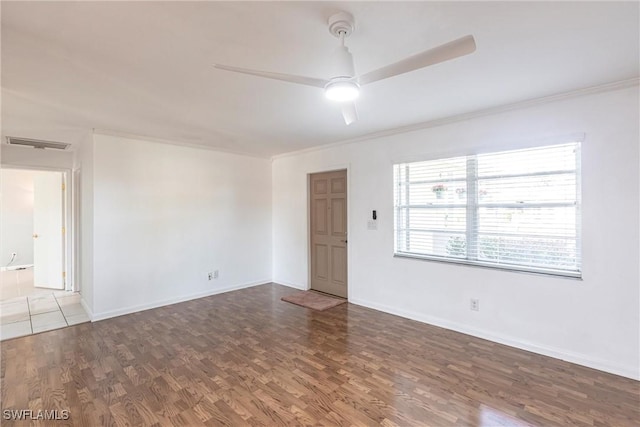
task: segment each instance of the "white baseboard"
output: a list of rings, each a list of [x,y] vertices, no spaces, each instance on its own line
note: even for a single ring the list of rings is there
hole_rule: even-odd
[[[84,294],[83,296],[81,292],[80,294],[81,296],[80,303],[83,308],[87,314],[90,320],[93,321],[94,319],[93,313],[91,309],[89,307],[84,298]]]
[[[259,281],[209,290],[208,291],[185,295],[163,300],[156,301],[140,305],[126,307],[120,309],[91,314],[87,311],[92,321],[98,321],[133,313],[182,302],[214,295],[265,284],[271,282],[271,278]],[[86,310],[88,308],[83,305]]]
[[[513,347],[566,361],[591,368],[640,381],[640,373],[636,366],[625,366],[599,359],[561,349],[543,346],[487,331],[470,327],[465,325],[439,318],[418,313],[403,310],[392,307],[355,298],[350,298],[348,302],[358,305],[428,324],[440,327]]]
[[[20,270],[30,268],[34,267],[33,266],[33,264],[26,264],[24,265],[19,265],[3,267],[0,267],[0,271],[9,271]]]
[[[304,285],[291,283],[284,281],[278,280],[274,280],[273,283],[289,287],[296,289],[303,290],[309,290],[309,288],[308,287]]]

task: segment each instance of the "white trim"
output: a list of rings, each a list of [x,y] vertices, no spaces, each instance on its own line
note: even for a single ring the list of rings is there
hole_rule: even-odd
[[[286,286],[292,288],[301,290],[305,291],[310,289],[309,287],[301,284],[294,284],[289,282],[278,280],[274,280],[273,283],[280,285]]]
[[[358,305],[387,313],[469,335],[524,350],[566,361],[591,368],[640,381],[640,371],[637,366],[626,366],[605,360],[593,358],[587,355],[572,352],[556,348],[544,346],[520,340],[520,339],[472,327],[440,318],[410,311],[399,309],[389,306],[355,298],[350,298],[349,303]]]
[[[261,155],[254,153],[230,149],[217,146],[187,142],[179,139],[171,140],[148,136],[135,134],[113,130],[101,129],[94,128],[92,131],[94,135],[99,135],[117,137],[126,139],[139,140],[150,142],[197,149],[201,149],[236,155],[245,156],[263,159],[270,159],[269,154]]]
[[[580,89],[539,98],[534,98],[503,105],[440,118],[370,133],[353,138],[284,153],[272,156],[271,161],[298,155],[369,140],[417,131],[472,119],[536,106],[583,96],[633,87],[640,85],[640,78],[633,78]]]
[[[126,307],[119,309],[97,313],[89,313],[89,309],[87,312],[92,321],[98,321],[133,313],[174,304],[227,292],[246,288],[271,283],[271,278],[258,281],[232,286],[190,294],[152,302],[140,305]],[[87,309],[86,304],[82,304],[84,308]]]
[[[81,189],[81,167],[71,171],[70,178],[71,182],[69,184],[71,188],[70,192],[71,198],[71,206],[70,210],[71,216],[71,224],[72,224],[70,236],[71,250],[71,264],[70,268],[72,273],[71,287],[74,292],[80,292],[81,276],[81,265],[80,261],[81,247],[81,229],[80,225],[81,211],[80,197]]]
[[[75,267],[74,258],[76,255],[75,251],[74,238],[76,232],[75,227],[75,213],[73,209],[74,184],[73,179],[73,168],[63,171],[63,177],[64,189],[62,194],[64,210],[64,215],[63,219],[65,228],[64,239],[64,282],[63,286],[65,291],[76,291],[75,286],[76,277],[74,267]]]
[[[507,264],[495,264],[472,261],[464,259],[442,257],[433,255],[424,255],[398,252],[396,251],[393,255],[394,258],[416,260],[440,263],[477,268],[520,274],[526,274],[541,277],[560,279],[565,279],[583,282],[582,275],[582,271],[573,273],[565,271],[554,272],[556,270],[549,270],[532,268],[528,269],[523,266],[519,266],[516,268],[512,268]]]
[[[72,168],[60,167],[38,166],[40,165],[23,165],[19,164],[1,163],[1,169],[22,170],[49,172],[62,172],[74,170]]]
[[[81,296],[80,303],[83,308],[91,321],[94,321],[94,317],[93,312],[89,307],[87,303],[84,298],[84,295],[80,294]]]

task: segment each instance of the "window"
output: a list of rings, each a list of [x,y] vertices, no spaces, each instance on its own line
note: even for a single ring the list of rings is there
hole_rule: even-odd
[[[580,277],[580,143],[575,142],[567,144],[419,162],[394,164],[395,214],[395,255],[415,257],[510,269]]]

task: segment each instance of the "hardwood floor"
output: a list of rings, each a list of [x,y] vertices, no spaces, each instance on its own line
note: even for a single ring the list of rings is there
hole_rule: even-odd
[[[70,419],[49,424],[93,426],[102,425],[322,425],[447,426],[593,425],[640,426],[640,395],[639,382],[346,303],[320,313],[279,300],[295,289],[269,284],[106,320],[6,341],[1,344],[2,415],[5,409],[69,410]],[[3,426],[23,424],[2,420]]]

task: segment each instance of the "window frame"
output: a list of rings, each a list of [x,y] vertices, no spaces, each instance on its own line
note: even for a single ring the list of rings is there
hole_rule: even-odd
[[[423,260],[524,273],[548,275],[563,278],[582,279],[582,232],[581,221],[582,199],[582,174],[581,159],[582,139],[572,138],[562,142],[528,147],[520,149],[493,151],[458,156],[394,162],[393,166],[394,204],[394,257]],[[464,235],[466,240],[465,258],[400,251],[402,230],[399,212],[403,209],[408,225],[412,207],[409,196],[410,186],[406,180],[404,186],[406,205],[398,205],[398,193],[403,185],[400,181],[398,171],[400,166],[405,166],[405,176],[409,175],[410,164],[428,161],[445,161],[466,157],[466,188],[467,200],[462,204],[415,205],[412,209],[421,208],[429,209],[460,208],[465,209],[466,219],[466,229],[459,234]],[[577,270],[547,268],[522,264],[498,263],[479,260],[479,247],[477,243],[481,235],[479,231],[479,212],[482,207],[495,208],[523,208],[550,207],[575,207],[575,231]],[[575,178],[575,202],[539,203],[479,203],[478,190],[479,180],[556,175],[563,173],[572,173]],[[575,157],[575,170],[552,170],[543,172],[523,173],[485,176],[477,177],[478,156],[506,153],[511,151],[550,148],[574,143]],[[463,181],[459,178],[422,179],[419,183],[428,185]],[[406,241],[410,241],[411,228],[407,226],[404,230]],[[504,236],[526,237],[526,234],[507,234]],[[420,231],[435,232],[443,232],[440,230],[419,229]],[[476,249],[472,257],[469,253],[469,248]]]

